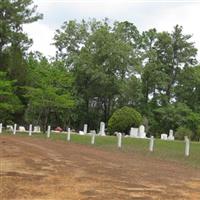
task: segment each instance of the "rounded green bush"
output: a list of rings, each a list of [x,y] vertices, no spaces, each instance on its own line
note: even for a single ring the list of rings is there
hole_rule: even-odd
[[[108,122],[108,130],[110,134],[112,134],[116,131],[126,133],[128,133],[131,127],[137,127],[141,124],[142,120],[142,118],[141,114],[134,109],[126,106],[120,109],[116,110],[111,117]]]
[[[185,127],[181,126],[182,127],[179,127],[175,133],[175,138],[180,140],[184,140],[184,137],[187,136],[191,139],[193,135],[193,132],[189,129]]]

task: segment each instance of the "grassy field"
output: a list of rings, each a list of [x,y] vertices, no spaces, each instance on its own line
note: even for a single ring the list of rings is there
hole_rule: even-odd
[[[184,151],[185,145],[184,141],[165,141],[158,139],[155,140],[154,147],[154,152],[149,152],[148,148],[149,146],[149,140],[145,139],[127,138],[122,138],[122,148],[119,150],[125,153],[131,153],[136,152],[145,156],[149,156],[164,160],[168,160],[178,162],[190,166],[200,168],[200,142],[191,142],[190,147],[190,156],[185,158]],[[117,150],[117,137],[113,136],[102,137],[100,136],[96,136],[95,143],[95,147],[101,148],[109,150]],[[71,134],[71,143],[77,143],[87,145],[91,145],[91,135],[85,135],[83,136],[75,134]],[[51,133],[50,140],[59,140],[66,141],[66,134],[55,133]],[[34,133],[31,137],[46,139],[46,134],[38,133]],[[27,133],[17,133],[14,137],[29,137]],[[13,135],[10,133],[4,133],[1,135]]]

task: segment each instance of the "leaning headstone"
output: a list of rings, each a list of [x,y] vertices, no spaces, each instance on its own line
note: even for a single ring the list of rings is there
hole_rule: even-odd
[[[87,130],[88,126],[87,124],[84,124],[84,131],[83,129],[84,134],[87,134]]]
[[[118,142],[118,148],[121,148],[122,138],[122,134],[118,132],[117,134]]]
[[[50,138],[51,126],[49,124],[47,131],[47,138]]]
[[[94,129],[92,132],[91,130],[91,136],[92,134],[91,139],[91,144],[95,144],[95,140],[96,132]]]
[[[32,136],[32,124],[30,124],[29,127],[29,136]]]
[[[168,135],[164,133],[162,134],[161,135],[161,140],[167,140],[168,139]]]
[[[2,123],[0,123],[0,135],[2,132]]]
[[[14,124],[13,132],[14,136],[16,134],[17,124]]]
[[[186,135],[185,137],[185,156],[187,156],[188,157],[190,153],[190,141],[188,137]]]
[[[149,144],[149,151],[152,152],[153,152],[154,148],[154,136],[151,136]]]
[[[139,128],[138,134],[139,138],[146,138],[146,135],[145,128],[142,124]]]
[[[70,137],[71,132],[70,128],[68,128],[67,137],[67,141],[70,141],[71,138]]]
[[[170,130],[169,133],[168,140],[174,140],[173,131],[174,130]]]
[[[133,126],[130,130],[130,137],[136,137],[134,138],[138,137],[138,128],[133,128]]]
[[[106,123],[102,122],[100,124],[100,130],[99,135],[104,136],[105,136],[105,124]]]
[[[19,126],[19,132],[26,132],[26,130],[24,126]]]

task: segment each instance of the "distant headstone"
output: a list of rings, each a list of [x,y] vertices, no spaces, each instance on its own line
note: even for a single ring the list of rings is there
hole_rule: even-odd
[[[162,134],[161,135],[161,140],[167,140],[168,139],[168,135],[164,133]]]
[[[106,123],[102,122],[100,124],[100,130],[99,135],[104,136],[105,136],[105,124]]]
[[[11,125],[7,125],[6,128],[8,131],[12,131],[13,133],[13,126]]]
[[[130,137],[136,137],[134,138],[138,137],[138,128],[133,128],[133,126],[130,130]]]
[[[32,136],[32,124],[30,124],[29,127],[29,136]]]
[[[85,133],[83,131],[79,131],[79,135],[85,135]]]
[[[169,133],[168,140],[174,140],[173,131],[174,130],[170,130]]]
[[[13,132],[14,136],[16,134],[17,124],[14,124]]]
[[[19,126],[19,132],[26,132],[26,130],[24,126]]]
[[[2,132],[2,123],[0,123],[0,135]]]
[[[139,128],[138,134],[139,138],[146,138],[146,135],[145,128],[142,124]]]
[[[87,134],[88,125],[86,124],[84,124],[84,131],[83,129],[84,134]]]
[[[41,132],[40,127],[41,126],[34,126],[34,128],[33,132],[37,133]]]

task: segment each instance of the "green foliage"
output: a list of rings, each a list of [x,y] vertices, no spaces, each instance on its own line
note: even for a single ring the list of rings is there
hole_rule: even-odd
[[[14,114],[22,109],[22,106],[19,99],[15,94],[14,91],[15,89],[13,85],[14,83],[14,81],[7,80],[6,73],[2,72],[0,72],[0,116],[1,122],[3,122],[5,123],[10,120],[13,119],[13,114]]]
[[[141,114],[134,109],[130,107],[126,107],[126,106],[122,108],[115,111],[109,120],[108,125],[108,129],[111,134],[113,134],[115,131],[128,133],[128,132],[132,126],[134,126],[136,127],[140,125],[142,121],[142,117]]]
[[[191,139],[192,139],[193,135],[193,133],[190,129],[183,126],[179,127],[175,133],[175,138],[179,140],[184,140],[184,137],[187,136]]]

